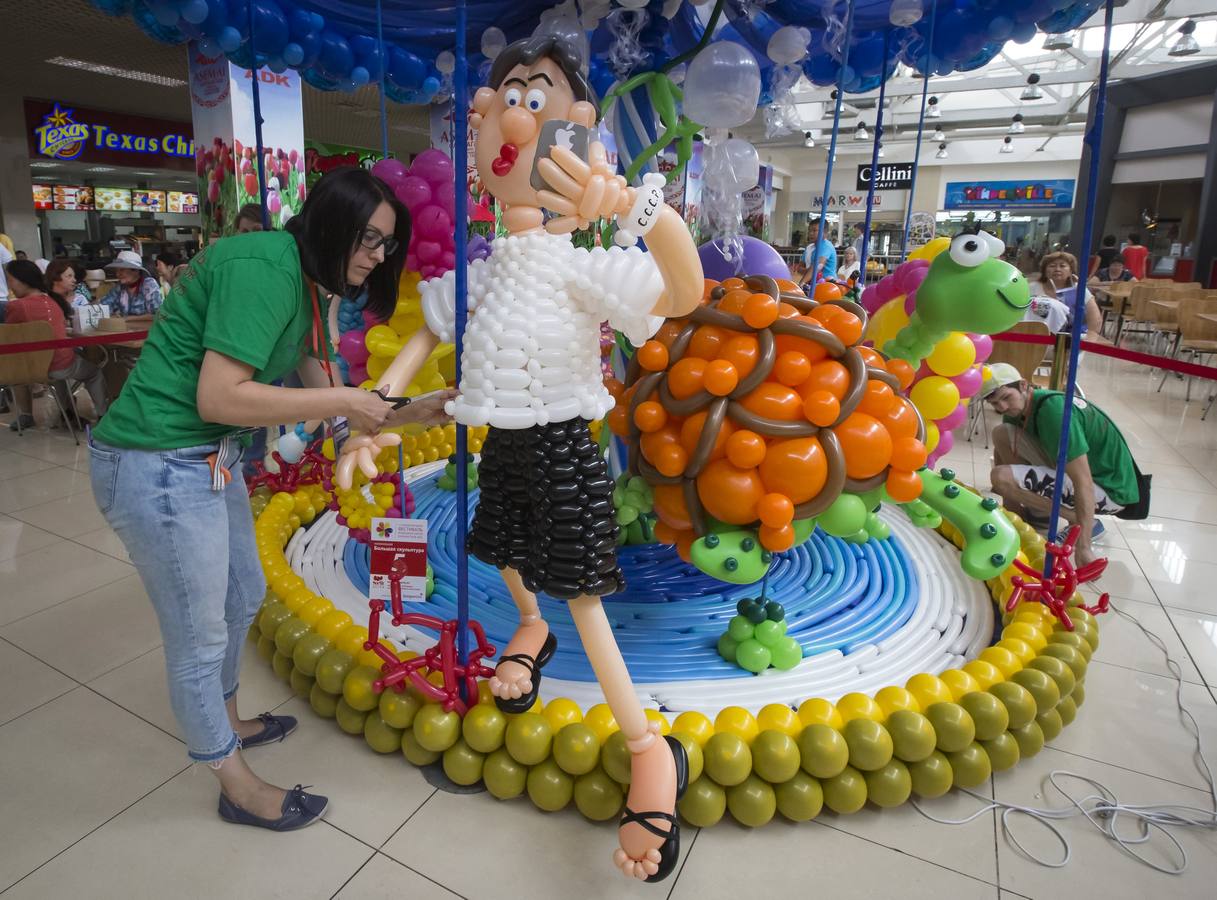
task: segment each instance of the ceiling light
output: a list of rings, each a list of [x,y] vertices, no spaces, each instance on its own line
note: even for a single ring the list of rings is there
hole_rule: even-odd
[[[940,142],[945,140],[945,134],[941,128],[936,128],[931,138],[931,140]]]
[[[61,164],[53,161],[33,161],[29,164],[31,168],[52,168],[57,167]]]
[[[811,131],[805,131],[803,146],[810,149],[815,147],[815,141]]]
[[[883,158],[885,155],[884,149],[882,144],[880,143],[877,149],[877,158]]]
[[[1178,32],[1180,36],[1176,42],[1168,51],[1168,55],[1172,57],[1181,57],[1195,54],[1200,51],[1200,47],[1193,35],[1197,24],[1190,18],[1179,27]]]
[[[1042,90],[1038,85],[1040,78],[1039,74],[1033,73],[1027,77],[1027,87],[1024,88],[1020,96],[1020,100],[1025,101],[1029,101],[1042,99],[1044,95]]]
[[[926,114],[927,118],[940,118],[942,114],[939,105],[939,99],[935,96],[931,96],[928,101],[928,108]]]
[[[1003,140],[1001,147],[999,149],[999,153],[1008,154],[1013,153],[1014,149],[1012,141],[1013,140],[1010,136],[1006,136]]]
[[[50,64],[81,70],[97,74],[107,75],[135,80],[166,87],[183,87],[187,85],[186,81],[171,77],[95,63],[67,57],[57,56],[46,60]]]
[[[917,23],[923,18],[924,12],[921,0],[893,0],[889,12],[889,20],[892,25],[899,27],[906,27]]]
[[[1012,117],[1012,121],[1009,130],[1009,134],[1021,134],[1025,132],[1025,126],[1023,122],[1023,116],[1020,114],[1016,114]]]
[[[863,121],[859,121],[856,127],[853,138],[856,141],[866,141],[870,140],[870,136],[865,124]]]
[[[83,170],[87,173],[106,173],[115,171],[114,167],[96,166]]]
[[[1066,50],[1073,47],[1075,39],[1075,31],[1067,31],[1057,34],[1048,34],[1045,39],[1043,46],[1043,50]]]
[[[155,177],[158,173],[151,171],[137,170],[133,173],[137,175],[151,176]]]
[[[948,159],[947,144],[943,142],[939,144],[938,149],[935,155],[936,159]]]

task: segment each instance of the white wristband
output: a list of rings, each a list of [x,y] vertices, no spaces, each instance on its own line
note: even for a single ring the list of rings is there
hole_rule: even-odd
[[[644,177],[642,185],[637,189],[635,202],[626,217],[618,217],[618,229],[613,240],[617,245],[626,248],[634,246],[639,238],[645,236],[653,227],[664,204],[663,191],[666,180],[662,174],[650,173]]]

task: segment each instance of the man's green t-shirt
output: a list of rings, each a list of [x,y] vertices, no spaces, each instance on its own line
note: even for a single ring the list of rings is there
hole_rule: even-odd
[[[1069,462],[1086,454],[1094,482],[1099,485],[1113,502],[1125,507],[1139,502],[1139,493],[1134,460],[1120,431],[1105,413],[1093,404],[1087,403],[1083,406],[1075,405],[1071,416],[1066,457]],[[1034,390],[1032,398],[1032,411],[1027,428],[1027,434],[1040,445],[1050,458],[1055,459],[1060,446],[1065,398],[1063,393],[1045,390]],[[1022,426],[1022,417],[1006,417],[1005,421],[1018,427]]]
[[[196,399],[200,370],[206,350],[213,350],[253,367],[255,381],[266,384],[278,380],[297,367],[314,321],[294,237],[286,232],[261,232],[231,237],[220,241],[197,254],[165,300],[136,365],[120,395],[94,432],[98,440],[117,447],[157,450],[175,449],[217,442],[238,429],[229,425],[206,422],[199,417]]]

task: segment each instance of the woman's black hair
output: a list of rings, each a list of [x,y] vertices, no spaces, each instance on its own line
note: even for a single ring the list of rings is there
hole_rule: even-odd
[[[44,281],[46,292],[60,307],[64,314],[66,319],[72,319],[72,307],[69,298],[65,298],[54,289],[54,285],[62,276],[65,271],[74,270],[73,264],[62,257],[51,261],[44,275]]]
[[[46,282],[43,273],[35,263],[28,260],[14,260],[7,263],[4,270],[14,278],[34,291],[47,293],[45,286]],[[71,318],[71,307],[51,293],[52,298],[56,300],[67,318]]]
[[[295,238],[304,272],[321,286],[336,294],[345,295],[361,286],[347,284],[346,275],[350,258],[372,215],[381,203],[389,203],[396,215],[395,238],[398,245],[370,274],[363,286],[368,296],[366,308],[380,319],[387,319],[395,308],[399,281],[405,262],[410,233],[410,221],[408,212],[386,183],[366,170],[358,167],[340,167],[326,174],[312,190],[298,214],[288,221],[286,229]]]
[[[183,263],[183,258],[177,252],[170,250],[164,250],[157,254],[156,261],[160,262],[171,268],[175,268]]]

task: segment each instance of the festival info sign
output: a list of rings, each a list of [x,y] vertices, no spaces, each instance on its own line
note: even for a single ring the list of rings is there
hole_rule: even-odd
[[[403,602],[423,602],[426,598],[427,537],[427,520],[416,519],[373,518],[371,530],[371,548],[369,564],[369,600],[382,600],[389,609],[392,596],[393,581],[398,580],[400,585],[400,597]]]
[[[30,158],[81,162],[118,167],[176,169],[188,172],[193,165],[194,151],[192,128],[186,123],[96,110],[55,101],[26,98],[24,104]]]

